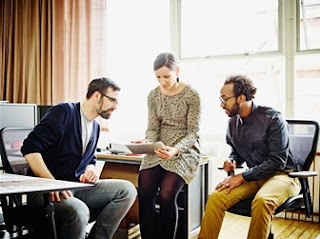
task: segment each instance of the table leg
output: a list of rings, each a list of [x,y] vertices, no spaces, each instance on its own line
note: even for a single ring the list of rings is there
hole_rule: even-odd
[[[45,207],[47,218],[48,216],[49,222],[49,234],[50,238],[57,239],[58,239],[57,234],[55,220],[55,209],[54,205],[51,201],[48,194],[44,194]]]

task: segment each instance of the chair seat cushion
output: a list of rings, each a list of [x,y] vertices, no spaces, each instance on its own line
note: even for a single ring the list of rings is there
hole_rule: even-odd
[[[251,217],[251,205],[253,198],[248,198],[250,199],[246,199],[242,200],[227,210],[229,212],[240,215],[245,216]]]
[[[300,194],[299,195],[291,197],[288,199],[281,205],[276,209],[275,214],[275,215],[283,211],[284,210],[295,210],[300,209],[301,211],[301,207],[304,206],[304,201],[303,196],[304,195]]]

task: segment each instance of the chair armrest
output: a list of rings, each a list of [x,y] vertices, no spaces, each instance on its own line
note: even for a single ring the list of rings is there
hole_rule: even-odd
[[[238,166],[234,169],[243,169],[245,167],[241,166]],[[223,170],[225,168],[221,167],[218,167],[219,170]]]
[[[236,174],[235,173],[235,171],[233,170],[229,172],[227,172],[228,177],[229,176]],[[222,167],[218,167],[219,170],[224,170],[224,168]]]
[[[227,172],[228,177],[229,176],[236,174],[235,173],[235,171],[233,170],[229,172]],[[239,166],[238,166],[234,169],[241,169],[245,167]],[[222,167],[218,167],[219,170],[224,170],[224,168]]]
[[[314,171],[301,171],[299,172],[292,172],[288,173],[289,177],[296,178],[298,177],[301,178],[313,177],[318,175],[318,173]]]

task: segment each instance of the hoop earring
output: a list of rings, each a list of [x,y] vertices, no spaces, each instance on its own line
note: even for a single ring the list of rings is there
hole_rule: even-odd
[[[179,77],[177,77],[176,80],[177,83],[179,83]]]

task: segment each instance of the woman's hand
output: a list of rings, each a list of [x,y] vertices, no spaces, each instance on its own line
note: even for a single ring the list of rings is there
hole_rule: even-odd
[[[149,143],[146,139],[143,139],[139,140],[133,140],[129,142],[133,143]]]
[[[155,154],[161,158],[165,159],[169,159],[173,157],[175,155],[179,153],[178,149],[173,147],[167,146],[165,146],[165,149],[155,149]]]

